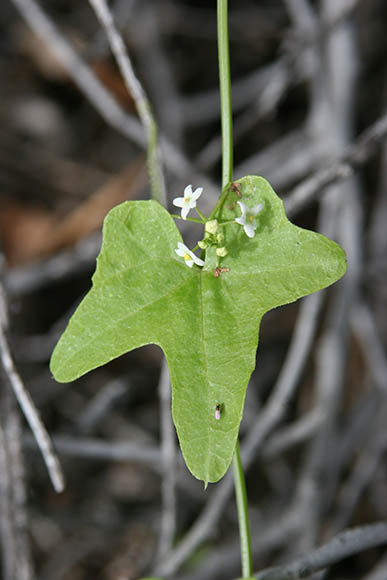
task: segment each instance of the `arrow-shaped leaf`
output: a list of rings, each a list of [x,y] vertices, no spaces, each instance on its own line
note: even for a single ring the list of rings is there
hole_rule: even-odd
[[[249,176],[240,180],[238,188],[231,189],[217,217],[220,222],[231,220],[240,215],[236,201],[241,194],[244,203],[251,208],[261,202],[265,206],[257,217],[258,225],[254,238],[248,238],[240,224],[230,224],[224,227],[225,243],[228,253],[220,265],[227,270],[215,277],[216,257],[214,248],[208,248],[204,267],[188,268],[175,251],[181,236],[170,214],[154,201],[126,202],[111,210],[105,220],[102,246],[93,280],[93,287],[75,312],[54,351],[51,362],[51,369],[56,380],[68,382],[132,349],[151,343],[159,345],[164,351],[169,367],[173,392],[172,401],[173,417],[186,463],[193,474],[206,482],[215,482],[223,476],[231,461],[242,415],[246,388],[255,364],[259,325],[263,314],[274,307],[294,301],[334,282],[344,274],[346,266],[344,251],[337,244],[318,234],[296,227],[287,220],[282,202],[263,178]],[[220,420],[215,419],[216,407],[220,413]]]

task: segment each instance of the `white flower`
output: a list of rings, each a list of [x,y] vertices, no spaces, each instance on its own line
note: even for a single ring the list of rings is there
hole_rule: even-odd
[[[257,226],[256,222],[255,217],[263,208],[263,203],[258,204],[252,208],[250,208],[240,201],[238,203],[242,212],[241,217],[235,219],[236,222],[244,227],[244,230],[247,236],[250,238],[254,237]]]
[[[182,208],[181,213],[182,218],[185,220],[190,210],[196,207],[196,202],[202,193],[203,189],[202,187],[197,188],[193,193],[192,189],[192,185],[188,185],[184,191],[184,197],[178,197],[173,200],[173,204],[178,207]]]
[[[192,267],[194,263],[198,265],[198,266],[202,266],[204,265],[204,261],[199,258],[182,243],[178,241],[178,249],[175,249],[176,254],[184,258],[185,262],[188,267],[192,268]]]

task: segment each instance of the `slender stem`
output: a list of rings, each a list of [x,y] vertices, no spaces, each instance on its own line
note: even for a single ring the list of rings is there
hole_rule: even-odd
[[[228,23],[228,0],[217,0],[218,49],[220,92],[221,123],[222,137],[222,190],[232,180],[233,160],[232,116],[231,97],[230,65],[229,60]]]
[[[208,218],[196,207],[195,208],[195,209],[198,214],[202,220],[202,221],[206,222]]]
[[[222,133],[222,193],[209,219],[217,215],[223,205],[228,193],[227,184],[232,181],[233,161],[232,114],[228,32],[228,0],[217,0],[218,48],[220,91],[221,125]],[[252,574],[252,565],[251,544],[245,483],[238,442],[237,440],[233,462],[234,482],[238,514],[241,548],[242,572],[244,578],[250,578]]]
[[[252,574],[252,557],[250,531],[249,525],[247,499],[245,482],[239,447],[239,443],[237,440],[233,462],[234,483],[238,515],[240,537],[241,549],[242,575],[243,578],[251,578]]]
[[[186,220],[184,221],[190,221],[195,223],[199,223],[203,225],[204,221],[206,221],[206,218],[202,219],[194,218],[188,218],[188,217],[184,219]],[[171,214],[171,215],[174,219],[178,219],[183,220],[184,218],[183,218],[179,215],[175,214]]]
[[[208,219],[211,220],[211,219],[215,219],[219,214],[228,195],[230,191],[229,187],[225,187],[215,206]]]

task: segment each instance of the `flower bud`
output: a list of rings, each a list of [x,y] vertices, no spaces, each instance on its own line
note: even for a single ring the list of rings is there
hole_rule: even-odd
[[[225,247],[221,247],[216,249],[216,255],[220,257],[225,257],[228,253],[227,249]]]
[[[204,240],[202,240],[198,242],[198,246],[202,249],[204,250],[205,249],[208,247],[208,243]]]
[[[217,233],[218,229],[218,221],[216,220],[209,220],[211,221],[207,221],[205,225],[205,231],[209,233],[214,235]]]

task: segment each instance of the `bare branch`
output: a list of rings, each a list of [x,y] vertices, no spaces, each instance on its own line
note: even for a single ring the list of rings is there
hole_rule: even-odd
[[[165,41],[165,36],[160,22],[165,14],[165,6],[160,6],[158,0],[149,0],[145,2],[135,2],[135,18],[130,18],[125,29],[136,48],[136,59],[137,67],[146,73],[146,78],[148,93],[157,117],[159,128],[169,136],[173,142],[181,148],[183,141],[183,121],[186,122],[186,117],[183,118],[181,110],[181,98],[177,81],[178,81],[168,50],[169,43]],[[123,30],[121,15],[115,18]],[[152,42],[148,42],[151,37]]]
[[[369,484],[382,460],[387,448],[387,435],[384,427],[386,423],[387,415],[387,404],[381,404],[373,418],[374,430],[363,444],[359,456],[357,457],[351,473],[347,480],[342,485],[337,500],[336,516],[331,527],[334,532],[344,528],[348,524],[361,496],[366,488]]]
[[[255,526],[259,531],[264,524],[265,530],[264,534],[258,533],[252,536],[252,550],[254,559],[264,557],[270,550],[277,550],[283,545],[287,545],[292,537],[294,537],[302,526],[302,516],[296,508],[296,506],[292,506],[280,515],[272,518],[263,519],[259,518]],[[202,580],[205,578],[215,578],[230,577],[231,573],[239,567],[240,549],[238,543],[234,541],[218,548],[214,546],[209,555],[200,566],[199,566],[190,573],[184,575],[184,580]],[[254,525],[253,519],[250,524]]]
[[[111,48],[122,74],[126,86],[129,92],[133,96],[137,110],[147,136],[148,160],[148,167],[151,184],[152,197],[164,205],[166,205],[166,200],[165,181],[160,158],[160,152],[157,141],[157,127],[149,101],[142,86],[137,77],[134,70],[129,56],[122,38],[114,23],[112,15],[105,0],[89,0],[100,22],[104,28],[108,37]]]
[[[138,443],[134,443],[119,441],[106,441],[95,438],[78,437],[74,437],[67,435],[57,435],[53,437],[54,445],[62,455],[66,455],[71,457],[75,457],[106,461],[115,461],[119,462],[124,461],[136,462],[150,466],[156,471],[160,472],[161,459],[160,452],[157,447],[147,446],[139,446]],[[27,445],[31,446],[31,440],[26,438]]]
[[[81,241],[72,248],[58,253],[54,256],[46,260],[8,271],[5,279],[6,289],[13,296],[19,296],[37,291],[41,288],[66,278],[80,274],[95,266],[95,260],[101,245],[101,233],[98,232]]]
[[[286,198],[284,203],[288,216],[291,217],[307,206],[324,193],[326,187],[332,184],[347,179],[352,176],[355,170],[365,164],[372,156],[375,152],[377,148],[387,136],[387,114],[381,117],[372,125],[366,130],[362,134],[350,148],[336,161],[332,164],[316,172],[310,177],[301,182]]]
[[[354,331],[358,337],[368,364],[369,371],[373,378],[378,389],[385,394],[387,393],[387,360],[381,339],[379,337],[374,318],[370,309],[365,302],[359,301],[352,309],[351,321]]]
[[[12,0],[22,16],[35,33],[39,37],[48,45],[54,54],[68,71],[74,82],[106,122],[120,133],[129,138],[141,148],[145,148],[147,144],[142,126],[137,120],[122,109],[93,73],[87,65],[75,51],[59,30],[34,0]],[[201,184],[207,188],[210,195],[214,188],[213,183],[203,175],[199,175],[187,158],[169,141],[161,135],[160,140],[165,156],[165,162],[167,166],[176,175],[186,180],[188,175],[196,175]]]
[[[10,390],[6,386],[2,393],[0,419],[0,494],[1,530],[2,558],[2,568],[4,580],[33,580],[33,571],[28,534],[28,519],[26,511],[26,488],[21,445],[22,431],[19,414],[14,398]]]
[[[161,450],[162,470],[163,474],[162,481],[162,508],[161,527],[157,558],[161,560],[171,548],[174,538],[176,527],[176,496],[175,492],[176,482],[176,443],[174,425],[173,427],[171,412],[171,391],[168,367],[164,357],[159,384],[160,410],[161,436]]]
[[[263,81],[255,86],[253,82],[251,86],[246,82],[246,89],[242,80],[240,85],[241,95],[250,94],[250,98],[253,102],[242,112],[238,116],[235,120],[234,127],[234,139],[236,143],[240,141],[245,134],[250,130],[252,126],[262,119],[274,113],[286,91],[297,79],[293,72],[292,68],[288,65],[286,57],[282,57],[272,65],[259,70]],[[196,164],[203,169],[207,169],[214,166],[221,156],[221,135],[218,134],[211,138],[197,156],[195,160]],[[237,80],[233,85],[232,97],[233,108],[234,112],[236,108],[234,105],[238,82]],[[186,123],[190,121],[190,115],[185,117]],[[193,106],[191,111],[198,111]]]
[[[315,433],[316,429],[320,426],[324,418],[324,415],[321,409],[317,408],[302,416],[298,420],[275,433],[268,439],[263,452],[263,457],[270,458],[283,452],[306,439]]]
[[[280,58],[276,61],[242,77],[233,80],[232,95],[233,112],[238,113],[254,101],[260,110],[267,113],[271,111],[282,94],[293,85],[311,77],[311,67],[300,67],[296,76],[290,65],[293,59],[293,49],[290,56]],[[301,19],[303,24],[297,36],[297,50],[296,59],[304,60],[304,50],[313,47],[320,41],[322,36],[329,34],[333,29],[341,24],[351,13],[361,0],[348,0],[340,9],[334,18],[320,20],[317,31],[304,25],[311,21],[311,9],[305,11],[306,1],[287,0],[287,5],[296,5],[292,9],[294,15]],[[181,105],[186,126],[196,125],[218,119],[220,114],[218,89],[214,88],[203,92],[182,98]],[[273,94],[279,94],[276,99],[269,99]],[[272,83],[275,78],[276,89]],[[281,90],[277,93],[279,85]]]
[[[228,472],[221,483],[216,487],[216,492],[208,501],[205,507],[189,531],[175,549],[171,550],[165,557],[163,561],[157,568],[157,574],[165,576],[171,575],[177,571],[184,561],[189,558],[196,548],[213,533],[214,527],[220,516],[224,507],[232,492],[233,488],[233,481],[231,472]]]
[[[249,465],[264,439],[281,420],[298,384],[299,379],[312,347],[313,339],[317,328],[318,318],[323,299],[323,293],[320,292],[308,297],[303,300],[295,329],[293,335],[291,344],[270,398],[253,428],[246,438],[242,448],[242,456],[245,465]]]
[[[127,393],[129,385],[123,380],[118,378],[107,382],[94,396],[87,405],[85,409],[81,412],[76,421],[79,430],[84,434],[89,433],[101,422],[118,400],[122,398],[125,393]]]
[[[302,178],[318,166],[318,163],[321,157],[321,150],[318,143],[313,142],[310,135],[306,129],[302,128],[293,131],[283,137],[279,138],[274,144],[270,145],[263,150],[242,161],[235,169],[235,175],[243,176],[252,173],[263,175],[278,189],[285,187],[289,183]]]
[[[337,439],[341,403],[343,394],[349,339],[348,315],[358,288],[358,277],[361,261],[359,249],[361,234],[361,211],[358,182],[353,180],[330,189],[322,200],[320,224],[320,231],[341,241],[348,254],[350,268],[345,278],[335,287],[326,318],[325,328],[317,352],[317,407],[322,409],[325,414],[325,419],[307,449],[305,462],[298,481],[299,504],[305,516],[304,526],[295,549],[302,550],[312,549],[317,541],[319,530],[323,523],[323,518],[332,503],[337,486],[341,467],[336,456],[332,456],[331,450]],[[333,154],[339,158],[345,154],[345,149],[352,133],[354,84],[356,64],[354,57],[356,53],[353,31],[346,21],[333,31],[317,54],[319,64],[312,86],[311,118],[310,123],[317,141],[321,143],[322,158]],[[343,1],[326,0],[321,6],[322,17],[333,18],[338,7],[343,5]]]
[[[285,0],[285,4],[295,26],[298,32],[304,34],[309,34],[310,38],[316,26],[316,16],[312,8],[307,0]]]
[[[2,572],[6,580],[12,579],[15,557],[14,538],[12,516],[12,506],[9,497],[11,486],[9,471],[7,451],[6,441],[4,432],[0,423],[0,468],[1,472],[0,483],[0,498],[1,516],[0,523],[2,555]]]
[[[87,65],[83,61],[39,6],[34,0],[12,0],[23,17],[38,37],[43,39],[53,53],[71,74],[72,78],[78,87],[106,121],[109,124],[131,139],[142,148],[147,144],[142,127],[138,121],[122,110],[110,94],[98,80]]]
[[[0,286],[0,356],[2,366],[27,421],[33,433],[41,452],[54,488],[58,493],[63,491],[65,486],[63,473],[58,459],[55,453],[49,436],[39,416],[38,412],[15,367],[11,354],[6,336],[6,307],[4,293],[2,286]]]
[[[268,569],[255,574],[254,577],[258,580],[297,580],[311,576],[315,572],[324,569],[344,559],[368,549],[387,544],[387,521],[348,530],[339,534],[331,541],[302,558],[288,565],[280,566]]]
[[[158,475],[162,475],[162,462],[160,450],[158,447],[150,445],[139,445],[138,443],[116,440],[103,440],[98,438],[63,435],[54,435],[52,439],[55,447],[61,455],[76,458],[84,458],[88,460],[112,462],[133,462],[144,465]],[[184,493],[189,495],[194,501],[202,501],[202,493],[198,489],[193,480],[189,475],[184,464],[181,456],[177,458],[177,465],[176,482]],[[32,436],[26,435],[24,438],[24,443],[28,449],[36,449],[36,443]]]

